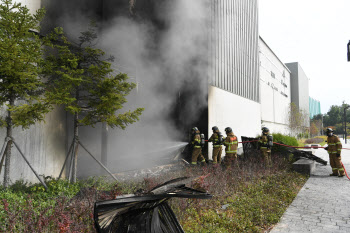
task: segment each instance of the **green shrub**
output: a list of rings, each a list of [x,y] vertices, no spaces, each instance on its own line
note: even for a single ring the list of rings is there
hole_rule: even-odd
[[[298,139],[305,138],[309,138],[310,136],[309,132],[304,132],[306,133],[299,133],[297,136]]]
[[[108,182],[100,178],[91,178],[87,180],[80,180],[73,184],[64,179],[59,180],[49,177],[45,177],[45,182],[49,190],[45,190],[44,186],[40,183],[34,184],[27,183],[22,180],[18,181],[7,189],[0,189],[0,232],[82,232],[95,232],[93,218],[93,207],[95,202],[99,200],[113,199],[114,197],[122,194],[121,186],[114,182]]]
[[[281,143],[287,145],[294,146],[298,146],[298,142],[296,138],[294,137],[289,136],[281,134],[282,133],[275,133],[277,134],[272,134],[273,136],[273,141],[276,142]]]

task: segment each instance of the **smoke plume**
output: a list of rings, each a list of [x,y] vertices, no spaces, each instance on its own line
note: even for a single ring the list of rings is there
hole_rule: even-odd
[[[209,9],[207,0],[177,0],[175,1],[159,1],[153,7],[151,13],[143,12],[138,6],[138,1],[129,1],[134,4],[131,9],[134,15],[124,14],[118,14],[110,16],[100,24],[99,47],[116,58],[112,66],[116,73],[122,72],[128,74],[131,81],[136,83],[137,87],[128,98],[128,103],[121,111],[131,110],[137,107],[146,108],[138,122],[128,126],[126,130],[116,129],[108,129],[108,160],[107,167],[114,172],[133,169],[158,164],[162,157],[167,156],[184,146],[180,142],[185,140],[184,133],[174,121],[174,110],[178,98],[185,93],[190,93],[181,106],[181,113],[177,113],[180,119],[189,123],[198,121],[200,111],[207,106],[208,72],[208,31]],[[80,25],[86,26],[86,16],[82,11],[62,19],[64,30],[71,33],[85,30]],[[95,154],[100,155],[100,128],[81,130],[81,140],[85,140],[90,146]],[[110,2],[105,8],[118,7],[118,3]],[[78,18],[84,19],[82,23]],[[83,171],[80,175],[86,175]]]

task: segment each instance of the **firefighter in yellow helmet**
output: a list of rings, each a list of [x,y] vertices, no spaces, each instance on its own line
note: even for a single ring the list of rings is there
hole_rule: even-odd
[[[269,165],[271,162],[271,148],[273,145],[273,140],[272,135],[269,134],[269,130],[267,127],[263,127],[262,130],[262,134],[260,138],[259,139],[259,146],[260,150],[262,153],[264,161],[266,161]]]
[[[237,164],[237,152],[238,142],[237,138],[232,131],[233,130],[229,127],[228,126],[225,130],[227,136],[224,141],[225,149],[225,155],[224,162],[226,166],[226,167],[230,167],[233,163]]]
[[[328,146],[325,148],[328,152],[329,156],[330,164],[332,168],[332,173],[329,175],[333,176],[337,176],[342,177],[345,175],[344,169],[341,162],[341,155],[342,145],[338,137],[339,136],[337,136],[333,134],[333,130],[329,127],[326,131],[327,137],[327,142]]]
[[[213,126],[215,127],[212,127],[213,133],[209,139],[208,138],[208,142],[212,142],[213,144],[213,151],[212,156],[213,160],[213,164],[220,164],[221,162],[222,147],[223,141],[223,136],[219,130],[217,126]]]
[[[205,142],[204,143],[204,138],[201,138],[200,132],[197,127],[193,127],[195,128],[192,128],[192,139],[191,143],[193,147],[192,154],[192,159],[191,163],[192,165],[196,165],[197,163],[197,159],[203,163],[205,163],[205,159],[203,155],[202,154],[202,147]]]

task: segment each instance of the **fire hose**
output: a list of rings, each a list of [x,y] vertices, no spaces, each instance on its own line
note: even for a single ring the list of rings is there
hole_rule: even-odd
[[[309,149],[312,148],[316,149],[321,148],[326,148],[324,147],[313,146],[311,147],[299,147],[291,146],[287,145],[274,142],[273,143],[275,144],[287,147],[300,148],[305,148]],[[345,168],[345,167],[341,161],[341,164],[343,168],[348,179],[350,180],[350,177],[349,177]],[[341,148],[344,150],[350,150],[350,148]]]
[[[275,142],[272,142],[275,144],[286,147],[299,148],[309,149],[312,148],[316,149],[321,148],[326,148],[324,147],[315,146],[309,147],[301,147],[291,146]],[[341,164],[343,168],[348,179],[350,180],[350,177],[349,177],[345,168],[345,167],[341,161]],[[259,140],[252,140],[254,141],[250,141],[238,142],[239,143],[245,143],[256,142]],[[350,150],[350,148],[341,148],[344,150]],[[204,140],[207,141],[209,140]]]
[[[350,180],[350,177],[349,177],[345,168],[345,167],[341,161],[341,164],[343,168],[348,179]]]

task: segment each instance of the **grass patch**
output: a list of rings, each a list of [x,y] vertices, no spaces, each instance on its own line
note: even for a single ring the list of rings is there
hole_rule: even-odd
[[[297,140],[298,144],[298,147],[304,147],[305,145],[305,139],[299,139]]]
[[[239,167],[234,167],[224,170],[219,167],[215,168],[211,166],[196,168],[187,168],[177,171],[150,178],[144,178],[144,182],[107,182],[100,178],[93,178],[72,184],[64,180],[57,180],[47,177],[46,182],[50,190],[46,193],[39,184],[34,185],[18,182],[6,190],[0,190],[0,232],[95,232],[92,213],[94,204],[97,200],[106,200],[122,194],[132,193],[141,188],[148,190],[165,181],[182,176],[205,176],[205,178],[195,180],[187,186],[206,190],[214,196],[212,200],[182,199],[171,199],[170,203],[181,224],[186,232],[263,232],[278,222],[280,218],[307,179],[307,177],[290,171],[290,164],[285,160],[274,157],[272,167],[267,167],[261,160],[240,161]]]
[[[321,144],[319,145],[324,146],[326,144],[327,136],[316,136],[316,137],[308,139],[299,139],[298,141],[298,145],[300,146],[304,146],[306,144]]]

